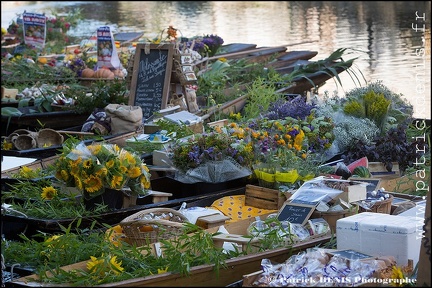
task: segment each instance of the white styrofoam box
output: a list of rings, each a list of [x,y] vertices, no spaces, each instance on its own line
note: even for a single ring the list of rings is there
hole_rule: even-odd
[[[424,235],[423,230],[424,219],[418,217],[393,215],[369,212],[364,212],[336,220],[337,249],[351,249],[374,256],[394,256],[399,265],[407,265],[408,259],[412,259],[415,266],[419,259],[421,242]]]

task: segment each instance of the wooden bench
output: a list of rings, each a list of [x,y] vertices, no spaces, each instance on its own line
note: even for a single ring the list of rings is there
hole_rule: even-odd
[[[230,219],[231,218],[224,215],[218,214],[212,214],[214,215],[210,215],[199,217],[196,222],[196,225],[201,227],[205,229],[216,227],[218,227],[225,224],[226,221]]]

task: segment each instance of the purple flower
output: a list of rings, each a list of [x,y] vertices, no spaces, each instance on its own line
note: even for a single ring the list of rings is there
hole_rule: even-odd
[[[312,113],[312,109],[316,108],[316,104],[310,104],[306,103],[305,99],[300,95],[292,99],[287,101],[282,99],[275,102],[270,106],[267,112],[264,116],[271,120],[282,119],[289,117],[296,119],[304,120],[308,116]]]

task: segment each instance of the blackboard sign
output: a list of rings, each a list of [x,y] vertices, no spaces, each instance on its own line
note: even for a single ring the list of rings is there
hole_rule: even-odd
[[[374,257],[351,249],[346,249],[348,250],[342,250],[331,252],[332,255],[337,255],[350,260],[354,260],[369,259]]]
[[[280,209],[277,217],[279,221],[287,221],[294,224],[299,224],[304,225],[308,220],[310,216],[315,209],[316,205],[310,205],[299,203],[285,202],[281,209]]]
[[[169,88],[173,58],[174,44],[137,44],[134,58],[129,105],[141,107],[143,112],[143,119],[146,120],[155,113],[167,106]]]

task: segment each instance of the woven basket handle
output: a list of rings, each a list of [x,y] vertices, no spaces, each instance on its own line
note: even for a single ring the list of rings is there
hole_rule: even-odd
[[[124,226],[133,226],[137,227],[153,225],[158,225],[169,226],[177,228],[182,228],[184,223],[176,222],[171,221],[162,219],[151,219],[149,220],[136,220],[128,222],[126,222],[120,223]]]

